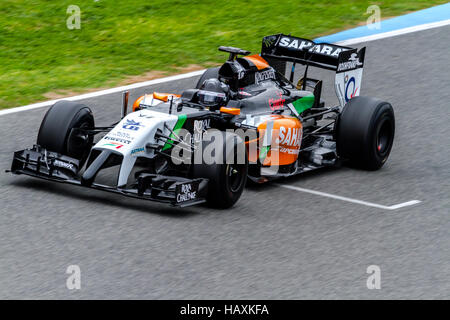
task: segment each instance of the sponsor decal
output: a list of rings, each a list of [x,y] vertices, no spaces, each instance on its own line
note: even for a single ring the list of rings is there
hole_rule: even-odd
[[[241,88],[241,91],[238,91],[238,94],[241,96],[249,97],[253,95],[252,94],[242,90]]]
[[[118,142],[122,144],[130,144],[131,142],[130,140],[119,138],[112,136],[108,134],[108,135],[105,136],[104,139],[109,141]]]
[[[74,165],[70,163],[64,162],[56,159],[53,164],[53,165],[58,167],[67,169],[72,170],[74,169]]]
[[[145,114],[140,113],[138,116],[142,118],[144,118],[149,119],[154,117],[153,115]]]
[[[120,131],[114,131],[116,132],[111,132],[107,134],[107,136],[112,137],[120,138],[121,139],[127,139],[132,140],[133,138],[129,133]]]
[[[271,98],[268,100],[270,109],[273,111],[281,109],[285,106],[284,105],[285,100],[282,95],[282,92],[279,92],[277,93],[278,97],[277,99]]]
[[[197,198],[198,188],[198,182],[187,182],[189,183],[178,184],[176,187],[176,193],[175,191],[176,197],[176,202],[179,203],[185,202],[187,201],[194,200]]]
[[[267,36],[269,37],[264,37],[263,41],[263,45],[267,48],[268,48],[275,44],[275,42],[277,38],[276,36]]]
[[[196,143],[202,141],[203,133],[206,132],[207,129],[210,128],[210,119],[205,119],[201,120],[195,120],[194,123],[194,127],[193,142]]]
[[[283,37],[280,41],[279,45],[282,47],[291,48],[298,50],[308,49],[309,48],[313,46],[315,44],[311,41],[298,39],[286,37]]]
[[[348,76],[346,76],[345,80],[346,84],[345,89],[345,101],[347,102],[352,98],[356,96],[358,89],[358,87],[356,87],[356,82],[354,77],[351,77],[348,81]]]
[[[235,69],[236,74],[237,72],[238,78],[239,80],[244,78],[246,74],[244,67],[239,63],[236,61],[234,61],[233,65],[233,69]]]
[[[357,53],[352,53],[350,57],[349,56],[348,61],[339,63],[337,71],[338,72],[346,71],[355,69],[363,65],[360,61]]]
[[[115,149],[119,149],[124,146],[122,145],[124,144],[122,144],[115,142],[109,142],[105,143],[101,146],[105,146],[114,147]]]
[[[328,45],[322,45],[318,44],[316,45],[315,45],[310,49],[307,51],[317,53],[334,57],[338,57],[341,52],[345,50],[342,48],[334,48]]]
[[[292,147],[300,147],[300,144],[302,136],[302,128],[285,128],[284,126],[280,126],[279,131],[279,136],[277,139],[276,143],[283,146]]]
[[[275,71],[272,69],[271,69],[264,71],[255,73],[255,83],[258,84],[261,82],[272,79],[276,79]]]
[[[304,39],[291,38],[287,37],[282,37],[279,44],[281,48],[282,47],[293,50],[297,50],[302,51],[308,50],[310,52],[334,57],[338,57],[340,52],[347,50],[347,49],[327,44],[314,44],[314,42]]]
[[[133,149],[130,154],[133,156],[136,156],[140,154],[145,153],[145,148],[141,147],[139,148]]]
[[[280,151],[280,152],[284,153],[293,154],[297,154],[299,153],[299,149],[294,149],[283,147],[279,149]]]
[[[137,122],[133,120],[127,119],[125,123],[122,126],[123,130],[124,129],[136,131],[140,129],[140,127],[144,127],[143,126],[140,122]]]
[[[195,120],[194,123],[194,130],[197,131],[206,131],[206,129],[210,128],[210,119],[203,119],[201,120]]]

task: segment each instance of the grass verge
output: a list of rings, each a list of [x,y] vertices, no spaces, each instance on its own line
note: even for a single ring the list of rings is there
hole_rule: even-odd
[[[163,75],[208,66],[225,60],[225,55],[217,51],[219,45],[237,46],[258,53],[263,36],[281,32],[309,38],[358,25],[367,19],[366,8],[373,4],[380,6],[382,17],[393,16],[448,2],[437,0],[387,0],[383,1],[337,0],[332,2],[323,0],[273,0],[269,1],[251,0],[244,1],[230,0],[225,1],[209,0],[116,0],[62,0],[58,1],[44,0],[1,0],[0,5],[0,98],[0,108],[8,108],[70,94],[80,93],[93,88],[108,87],[136,80]],[[67,29],[67,21],[71,15],[67,13],[68,6],[76,4],[81,10],[80,29]]]

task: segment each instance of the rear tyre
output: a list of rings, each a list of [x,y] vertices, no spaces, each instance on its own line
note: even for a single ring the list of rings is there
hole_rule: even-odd
[[[196,89],[200,89],[201,86],[205,80],[213,78],[218,80],[219,74],[218,74],[220,66],[215,68],[210,68],[205,71],[198,81],[196,87]]]
[[[237,202],[241,195],[246,185],[248,170],[248,158],[245,150],[245,146],[241,138],[234,134],[225,132],[221,132],[223,145],[214,149],[222,153],[223,163],[206,164],[202,156],[202,164],[192,164],[192,174],[193,178],[205,178],[209,179],[206,200],[207,198],[207,205],[211,207],[223,209],[229,208]],[[237,157],[239,147],[244,149],[244,163],[239,163]],[[202,150],[212,147],[211,144],[217,143],[215,140],[202,142]],[[228,142],[229,146],[228,156],[226,148]],[[226,159],[233,159],[233,161],[226,161]]]
[[[75,128],[93,129],[95,125],[92,111],[85,105],[68,101],[59,101],[52,106],[47,112],[41,124],[37,139],[37,144],[48,150],[72,157],[80,160],[80,168],[88,156],[93,140],[92,136],[79,134],[81,133],[71,130]]]
[[[388,158],[393,144],[395,129],[395,120],[393,108],[388,102],[369,97],[355,97],[348,101],[338,119],[336,136],[337,142],[337,149],[338,155],[344,160],[348,160],[349,165],[368,170],[377,170],[381,168]]]

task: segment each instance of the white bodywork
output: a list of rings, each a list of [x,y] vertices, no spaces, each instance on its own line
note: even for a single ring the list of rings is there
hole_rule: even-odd
[[[146,94],[140,104],[142,106],[152,107],[157,105],[163,103],[163,101],[158,99],[154,98],[153,94]]]
[[[341,106],[341,110],[350,99],[360,95],[361,84],[363,69],[362,67],[360,68],[345,72],[337,73],[335,79],[336,93],[338,97]]]
[[[343,52],[340,54],[335,78],[335,89],[342,110],[346,103],[352,98],[360,95],[363,71],[365,47],[357,52]]]
[[[119,173],[118,186],[122,186],[126,184],[130,173],[136,161],[137,156],[150,158],[154,156],[154,151],[145,147],[147,143],[163,145],[166,142],[155,139],[155,134],[158,129],[165,135],[170,136],[171,133],[169,129],[165,128],[164,123],[168,128],[172,129],[178,121],[178,116],[145,109],[128,114],[92,148],[98,150],[109,150],[118,154],[123,155],[123,161]]]

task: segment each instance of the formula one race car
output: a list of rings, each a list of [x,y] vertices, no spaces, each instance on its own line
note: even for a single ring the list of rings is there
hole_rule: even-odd
[[[134,102],[132,111],[127,115],[128,91],[123,94],[122,118],[118,123],[105,127],[96,127],[91,110],[83,104],[60,100],[48,110],[41,124],[36,144],[33,148],[15,152],[11,172],[118,193],[123,195],[181,206],[198,204],[206,201],[211,207],[230,208],[239,198],[247,182],[261,183],[278,178],[299,174],[316,169],[345,163],[368,170],[376,170],[382,167],[390,153],[394,138],[395,122],[392,106],[387,102],[372,98],[359,96],[364,62],[365,48],[359,49],[317,42],[288,35],[278,34],[263,38],[261,55],[250,55],[248,51],[231,47],[219,47],[230,56],[221,67],[206,70],[199,80],[196,88],[186,90],[180,95],[154,92],[139,98]],[[322,81],[308,77],[308,67],[316,67],[335,71],[335,87],[340,105],[329,107],[321,100]],[[100,172],[113,167],[118,168],[117,183],[109,185],[96,181]],[[294,70],[297,63],[305,66],[304,75],[294,85]],[[286,63],[293,64],[289,80],[285,76]],[[104,135],[94,143],[97,134]]]

